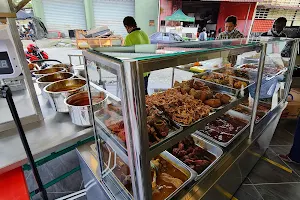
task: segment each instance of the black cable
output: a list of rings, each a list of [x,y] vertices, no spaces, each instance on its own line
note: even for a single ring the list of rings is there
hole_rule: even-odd
[[[33,158],[30,148],[23,129],[20,119],[13,100],[11,91],[9,87],[7,86],[2,86],[4,87],[0,88],[1,91],[0,96],[1,96],[6,99],[12,115],[16,125],[20,137],[26,153],[28,159],[31,167],[38,186],[39,190],[42,194],[42,198],[45,200],[48,200],[47,193],[44,187],[42,182],[38,171]]]

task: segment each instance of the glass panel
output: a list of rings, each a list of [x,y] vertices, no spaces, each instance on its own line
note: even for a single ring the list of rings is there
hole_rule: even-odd
[[[185,55],[189,52],[209,52],[227,48],[236,49],[245,46],[256,46],[257,41],[253,43],[251,42],[248,43],[247,39],[235,39],[233,40],[226,40],[202,41],[198,41],[182,42],[170,44],[156,44],[142,45],[138,45],[127,47],[114,47],[94,48],[94,51],[97,52],[102,53],[108,56],[118,59],[122,61],[127,58],[134,58],[138,60],[144,60],[154,58],[159,58],[173,56]]]
[[[93,106],[93,110],[95,125],[95,129],[100,148],[100,156],[101,176],[103,181],[113,196],[117,199],[132,199],[132,189],[130,171],[128,165],[127,149],[126,145],[125,130],[123,119],[122,103],[120,98],[121,94],[119,86],[120,82],[119,77],[119,71],[102,63],[94,61],[86,60],[87,70],[90,81],[91,102]]]
[[[264,64],[262,80],[258,103],[257,114],[256,112],[255,123],[260,122],[268,113],[270,111],[277,107],[277,106],[281,101],[285,100],[285,96],[289,89],[288,88],[287,81],[289,74],[292,69],[289,65],[291,58],[291,52],[293,43],[293,40],[284,38],[261,38],[261,42],[267,45],[265,62]],[[256,84],[258,73],[258,68],[260,53],[254,52],[250,52],[242,55],[241,56],[238,62],[239,62],[238,68],[244,72],[246,72],[253,83],[249,88],[249,99],[244,102],[242,106],[246,106],[251,111],[253,106],[254,101],[256,88],[257,84]],[[244,108],[240,107],[236,109],[243,109],[243,113],[244,112],[250,113]]]
[[[194,56],[191,63],[180,66],[176,66],[176,61],[172,67],[173,62],[170,58],[170,68],[155,70],[151,70],[150,76],[144,76],[144,82],[149,82],[145,92],[149,94],[145,97],[146,110],[145,111],[146,115],[144,119],[139,119],[147,122],[147,131],[142,134],[148,134],[150,150],[150,155],[154,155],[151,165],[153,173],[154,171],[153,162],[157,159],[156,155],[164,150],[168,151],[178,159],[173,167],[182,162],[197,172],[200,176],[213,164],[217,157],[210,157],[210,154],[202,150],[196,143],[204,145],[205,141],[200,141],[195,137],[191,137],[195,131],[203,137],[208,138],[221,145],[227,146],[239,136],[249,126],[251,111],[249,116],[245,116],[229,109],[247,98],[248,94],[246,90],[250,82],[238,78],[234,78],[228,74],[214,73],[215,70],[225,68],[234,69],[235,64],[229,61],[236,61],[241,51],[223,51],[214,53],[215,59],[204,60],[202,55]],[[189,180],[190,176],[186,179],[182,179],[171,173],[172,170],[165,171],[171,179],[176,178],[181,180],[179,187]],[[154,184],[156,187],[160,187],[162,182]],[[147,64],[146,60],[142,62],[144,68]],[[253,51],[251,47],[244,52]],[[199,71],[192,71],[197,67]],[[247,133],[242,136],[247,138]],[[177,142],[179,137],[182,142]],[[176,60],[180,63],[180,57]],[[158,172],[157,177],[162,176]],[[152,67],[150,62],[149,69]],[[155,69],[156,62],[153,66]],[[244,95],[241,94],[243,89]],[[172,192],[176,192],[175,188]]]

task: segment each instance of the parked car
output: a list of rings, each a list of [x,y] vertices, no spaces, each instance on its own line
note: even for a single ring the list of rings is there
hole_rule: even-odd
[[[175,43],[184,42],[183,38],[178,35],[179,34],[164,32],[159,32],[152,34],[150,37],[151,44],[162,44]]]

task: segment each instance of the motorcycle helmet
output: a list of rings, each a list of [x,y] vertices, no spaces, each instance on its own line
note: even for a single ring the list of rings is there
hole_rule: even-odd
[[[39,48],[37,46],[33,44],[29,44],[27,47],[28,52],[31,53],[36,49]]]

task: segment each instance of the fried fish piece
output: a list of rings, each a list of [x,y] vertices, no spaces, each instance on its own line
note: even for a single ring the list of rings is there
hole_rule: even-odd
[[[204,104],[211,106],[209,107],[217,108],[221,106],[221,100],[219,99],[209,99],[203,102],[206,103]]]

